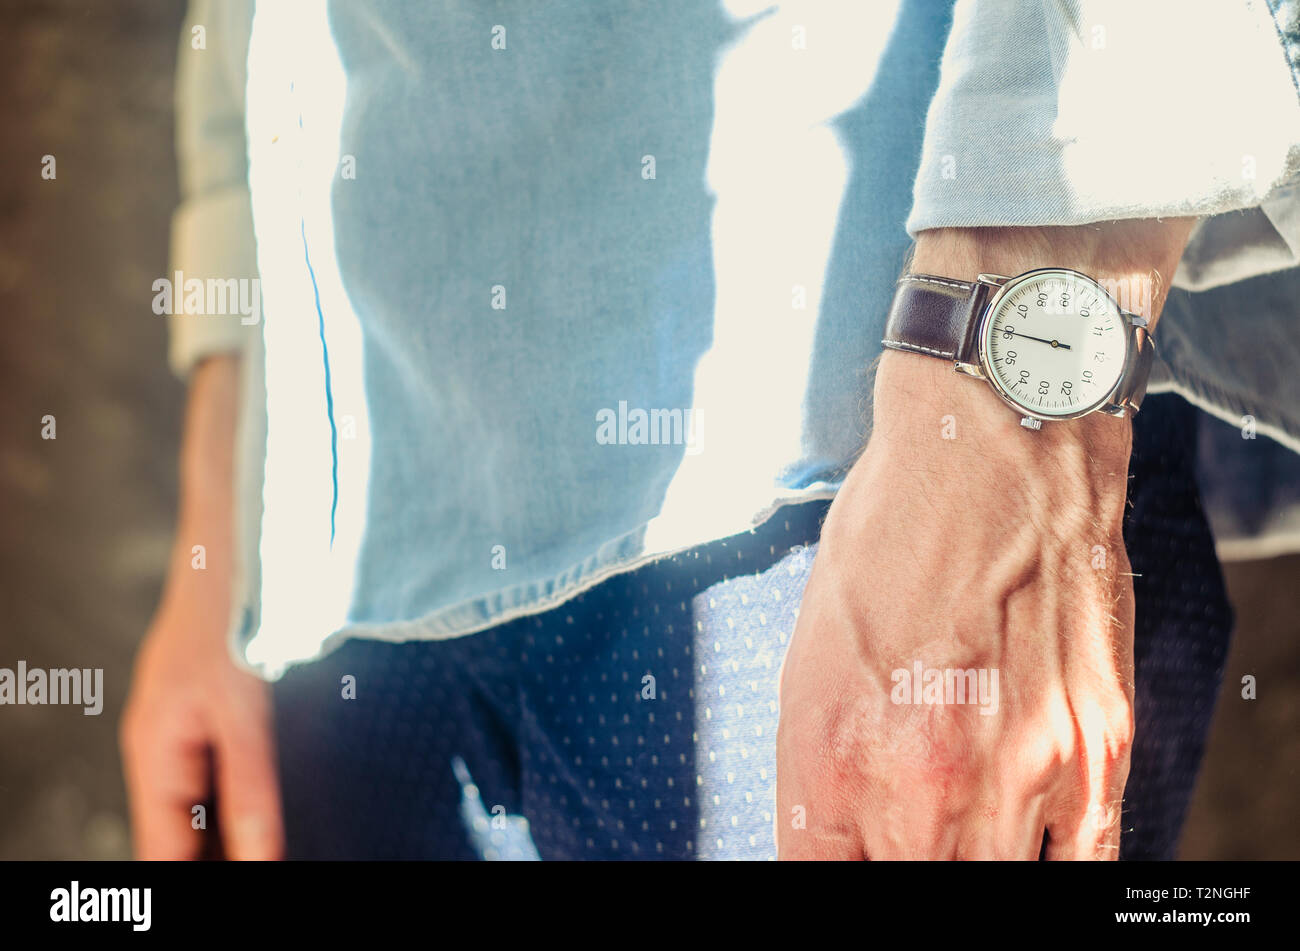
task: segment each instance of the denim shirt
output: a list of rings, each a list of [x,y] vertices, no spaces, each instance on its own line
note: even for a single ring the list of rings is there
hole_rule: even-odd
[[[1243,415],[1279,445],[1300,450],[1300,385],[1295,374],[1300,127],[1294,4],[1214,3],[1198,21],[1180,4],[945,2],[559,2],[538,6],[460,1],[249,5],[197,2],[182,37],[177,91],[183,202],[173,225],[173,268],[189,278],[259,278],[261,315],[173,317],[172,362],[181,373],[209,353],[242,351],[245,386],[237,454],[240,544],[232,636],[241,661],[269,677],[355,636],[397,640],[459,636],[557,605],[597,582],[663,554],[751,528],[785,503],[832,496],[869,435],[870,376],[894,283],[915,231],[944,225],[1059,224],[1178,214],[1202,215],[1157,333],[1161,356],[1152,388],[1177,390],[1235,426]],[[1126,112],[1144,94],[1168,107]]]

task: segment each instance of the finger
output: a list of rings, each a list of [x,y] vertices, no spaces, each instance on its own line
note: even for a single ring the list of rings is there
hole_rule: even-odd
[[[976,808],[974,795],[966,793],[964,780],[949,782],[930,772],[919,773],[904,769],[873,790],[873,800],[877,805],[870,810],[865,832],[866,853],[870,858],[885,861],[943,861],[963,858],[962,850],[970,831],[979,824],[988,825],[987,811]]]
[[[957,859],[976,861],[1031,861],[1040,858],[1045,828],[1045,797],[1041,795],[1025,798],[1004,794],[1000,800],[988,798],[982,807],[967,812],[957,824],[963,831],[955,853]]]
[[[997,860],[1026,861],[1037,861],[1041,856],[1046,828],[1046,795],[1039,794],[1017,803],[998,816],[993,825],[994,833],[991,857]]]
[[[837,721],[834,716],[812,714],[806,703],[802,706],[791,696],[788,687],[799,674],[791,645],[782,662],[778,683],[779,718],[776,748],[776,812],[773,818],[774,834],[779,860],[849,861],[865,859],[864,843],[855,811],[849,806],[844,757],[817,755],[811,752],[838,748],[829,738],[837,732],[825,724]],[[845,692],[832,682],[823,684],[829,696],[841,695]],[[815,572],[804,599],[815,581]]]
[[[139,726],[125,720],[121,741],[135,855],[142,860],[181,860],[198,858],[202,847],[201,838],[192,827],[193,806],[204,801],[210,787],[210,769],[206,744],[191,738],[202,734],[198,731],[159,731],[151,725]]]
[[[988,780],[994,764],[973,732],[984,726],[954,707],[932,708],[912,724],[911,743],[919,750],[900,756],[908,739],[890,738],[892,754],[886,767],[877,771],[870,799],[877,805],[869,814],[866,831],[866,851],[872,858],[883,860],[952,860],[971,856],[962,854],[972,848],[991,852],[991,824],[1000,803],[1008,799]],[[975,846],[977,837],[988,845]]]
[[[1067,812],[1058,813],[1047,825],[1048,839],[1043,856],[1050,861],[1087,860],[1114,860],[1118,858],[1121,827],[1121,798],[1117,795],[1113,797],[1078,798],[1076,805]]]
[[[284,835],[273,739],[267,716],[245,714],[223,726],[218,735],[216,750],[217,788],[218,807],[225,852],[233,860],[275,860],[284,857]]]
[[[1044,856],[1049,860],[1118,860],[1123,793],[1130,766],[1129,752],[1131,741],[1131,727],[1119,731],[1118,738],[1092,742],[1087,751],[1087,775],[1071,794],[1064,796],[1048,809],[1047,818],[1048,841]]]
[[[833,821],[819,822],[811,828],[801,824],[801,815],[805,821],[809,811],[799,803],[784,812],[777,808],[776,825],[776,855],[782,861],[861,861],[867,857],[857,830],[854,826]]]
[[[860,829],[840,790],[798,751],[782,741],[785,735],[779,732],[777,766],[777,809],[774,817],[775,835],[779,860],[846,861],[862,860],[866,857]]]
[[[846,861],[865,859],[863,840],[852,812],[831,784],[822,781],[810,771],[797,754],[784,752],[783,743],[778,742],[777,787],[777,809],[774,817],[775,835],[779,860]]]

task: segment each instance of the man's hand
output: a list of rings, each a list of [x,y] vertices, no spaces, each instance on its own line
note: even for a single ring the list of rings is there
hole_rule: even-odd
[[[193,828],[194,807],[209,801],[215,790],[220,814],[207,820],[219,824],[225,856],[238,859],[277,859],[284,847],[271,727],[270,701],[266,684],[234,666],[227,647],[232,561],[231,462],[238,367],[233,358],[216,358],[198,367],[192,382],[182,459],[182,500],[179,528],[162,602],[139,652],[130,698],[120,729],[136,853],[142,859],[199,858],[204,835]],[[193,568],[192,545],[205,546],[206,568]]]
[[[1133,587],[1122,535],[1131,435],[1130,421],[1099,415],[1027,431],[985,383],[955,374],[948,362],[913,354],[886,352],[877,375],[872,439],[831,506],[782,675],[778,762],[777,838],[781,858],[1038,858],[1045,839],[1048,858],[1117,858],[1120,810],[1133,734]],[[1150,281],[1153,270],[1170,277],[1191,226],[1183,222],[1130,222],[1088,229],[1005,229],[923,235],[911,270],[971,280],[979,270],[1010,275],[1046,265],[1072,267],[1103,279]],[[1144,315],[1154,319],[1161,302],[1162,283],[1153,282]]]

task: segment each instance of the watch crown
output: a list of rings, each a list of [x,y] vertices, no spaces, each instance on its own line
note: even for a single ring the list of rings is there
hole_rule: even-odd
[[[1031,417],[1025,416],[1020,421],[1020,425],[1028,429],[1035,430],[1041,430],[1042,424],[1041,420]]]

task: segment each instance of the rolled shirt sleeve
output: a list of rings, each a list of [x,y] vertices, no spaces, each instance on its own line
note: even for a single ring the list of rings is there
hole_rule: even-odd
[[[1296,83],[1294,3],[1257,0],[959,0],[942,62],[940,84],[929,109],[922,158],[907,226],[909,233],[940,227],[1068,225],[1127,218],[1203,216],[1173,283],[1194,290],[1300,264],[1300,98]]]
[[[168,281],[182,275],[183,280],[255,281],[257,274],[254,233],[247,174],[248,168],[244,112],[246,65],[252,10],[247,0],[192,0],[180,40],[176,86],[176,140],[182,201],[173,216]],[[184,312],[176,306],[177,313],[169,317],[169,364],[183,378],[202,358],[215,354],[241,352],[261,329],[241,313],[216,314]],[[173,286],[174,299],[184,294],[184,287]]]

